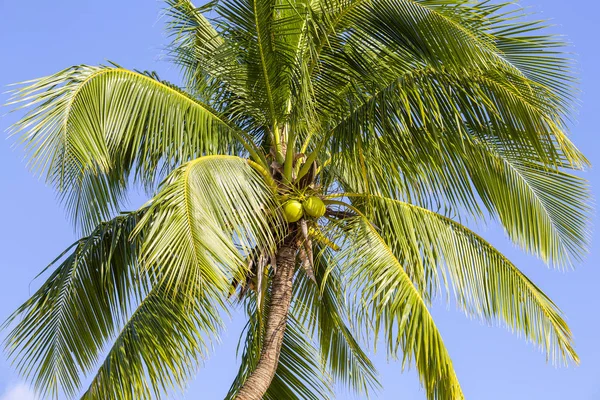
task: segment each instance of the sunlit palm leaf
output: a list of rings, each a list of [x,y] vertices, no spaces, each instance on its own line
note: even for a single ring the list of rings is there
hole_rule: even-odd
[[[142,400],[160,398],[166,393],[183,389],[190,378],[195,374],[200,362],[207,356],[213,341],[217,341],[222,322],[220,313],[222,304],[208,297],[199,296],[193,300],[186,298],[184,290],[174,293],[158,286],[152,289],[139,305],[119,334],[82,399],[89,400],[113,399],[118,400]]]
[[[461,143],[456,143],[450,138],[439,138],[435,143],[427,134],[387,140],[382,138],[362,144],[360,150],[369,163],[361,163],[360,158],[341,152],[334,159],[328,172],[328,179],[337,179],[347,191],[378,194],[425,207],[458,218],[464,218],[471,214],[481,218],[485,209],[500,220],[510,238],[526,250],[537,255],[550,265],[561,267],[572,265],[586,253],[590,235],[588,223],[590,195],[586,180],[569,173],[564,169],[544,165],[534,151],[516,150],[502,141],[491,138],[469,137]],[[568,161],[564,158],[558,162],[568,168]],[[360,141],[350,149],[357,149]]]
[[[246,154],[241,145],[239,131],[205,105],[188,96],[175,87],[149,76],[119,68],[77,66],[62,71],[49,77],[38,79],[15,91],[13,101],[23,107],[32,107],[28,114],[13,127],[13,133],[26,132],[21,139],[30,153],[32,165],[47,174],[48,179],[58,190],[77,224],[81,225],[84,231],[90,231],[99,221],[118,209],[119,201],[123,198],[130,174],[151,189],[156,180],[180,164],[205,154]]]
[[[284,81],[287,68],[283,65],[280,49],[274,44],[278,43],[273,28],[274,21],[276,17],[273,8],[275,3],[270,0],[228,0],[220,3],[216,8],[217,13],[222,17],[222,23],[225,37],[234,37],[240,43],[238,56],[243,62],[247,69],[248,82],[253,88],[254,101],[262,101],[261,108],[264,113],[262,122],[271,129],[272,125],[279,120],[283,112],[283,101],[286,96],[287,89]]]
[[[149,209],[137,230],[147,230],[141,256],[146,266],[158,265],[168,287],[176,290],[180,286],[192,291],[209,292],[217,298],[227,293],[231,279],[244,280],[247,270],[244,258],[254,247],[272,251],[278,243],[283,228],[282,219],[272,191],[263,178],[248,161],[234,156],[205,156],[184,164],[170,175],[155,198],[151,202]]]
[[[364,306],[359,312],[358,320],[365,329],[372,322],[376,328],[376,334],[382,329],[390,357],[398,357],[398,351],[402,353],[403,365],[415,364],[428,399],[463,399],[463,395],[449,355],[420,291],[416,288],[400,262],[395,256],[392,250],[365,217],[357,217],[346,221],[348,246],[338,254],[338,258],[344,261],[345,275],[352,287],[352,291]]]
[[[497,215],[512,240],[526,250],[539,256],[544,262],[557,267],[569,266],[578,261],[585,255],[591,238],[588,224],[590,212],[590,194],[587,182],[582,178],[564,171],[547,167],[532,154],[526,156],[495,141],[477,141],[469,157],[465,157],[465,166],[480,197],[491,212]]]
[[[438,289],[439,279],[448,280],[451,290],[446,282],[446,290],[455,294],[458,304],[466,313],[480,317],[489,322],[505,325],[514,331],[521,332],[524,337],[543,349],[553,363],[579,362],[573,346],[571,333],[560,311],[555,304],[503,255],[474,232],[448,218],[414,205],[378,196],[369,196],[370,206],[373,211],[372,220],[382,237],[422,292],[436,293]]]
[[[455,144],[465,140],[466,131],[504,138],[516,149],[534,149],[543,163],[554,166],[563,155],[576,167],[587,164],[586,160],[565,136],[564,117],[569,111],[573,92],[569,78],[569,61],[564,57],[543,55],[538,63],[533,55],[552,51],[553,55],[562,52],[562,43],[554,38],[534,33],[543,27],[540,23],[525,24],[516,21],[522,11],[503,5],[478,4],[471,2],[421,1],[385,1],[378,3],[354,1],[340,4],[344,17],[348,32],[331,39],[331,49],[323,52],[321,72],[315,78],[316,100],[323,119],[330,120],[342,117],[343,125],[336,128],[334,150],[355,144],[359,135],[365,143],[377,136],[411,136],[415,130],[432,138],[454,136]],[[548,79],[541,78],[548,71]],[[443,37],[448,41],[436,40]]]

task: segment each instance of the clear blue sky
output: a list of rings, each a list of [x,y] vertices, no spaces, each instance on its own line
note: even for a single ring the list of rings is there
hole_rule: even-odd
[[[593,246],[590,256],[574,271],[564,273],[547,269],[540,261],[525,255],[505,240],[499,228],[480,229],[486,238],[503,251],[529,276],[554,299],[567,314],[581,359],[581,366],[556,369],[546,363],[542,353],[503,328],[486,326],[478,321],[467,319],[452,306],[440,305],[434,307],[433,312],[453,359],[467,399],[476,400],[524,399],[565,400],[600,400],[600,271],[596,266],[600,256]],[[129,68],[156,70],[165,79],[178,82],[177,70],[159,59],[160,49],[166,42],[159,13],[163,3],[152,0],[114,0],[94,1],[84,0],[30,1],[0,0],[0,86],[49,74],[73,64],[100,64],[109,59]],[[27,171],[22,149],[12,149],[10,140],[2,140],[0,146],[0,318],[4,319],[10,312],[25,300],[38,283],[31,280],[41,269],[75,239],[72,229],[51,189]],[[553,30],[565,34],[574,45],[581,82],[581,106],[571,129],[572,137],[596,167],[600,164],[598,121],[600,109],[600,48],[597,31],[600,2],[592,0],[522,0],[521,3],[557,25]],[[184,397],[210,400],[223,398],[236,371],[235,347],[242,324],[241,318],[234,318],[229,329],[224,335],[222,344],[192,382]],[[377,399],[425,399],[416,375],[413,371],[401,374],[401,365],[386,361],[384,354],[376,354],[375,358],[384,386]],[[2,355],[0,359],[0,400],[31,400],[27,391]],[[594,168],[586,174],[596,192],[600,185],[600,174]],[[11,115],[0,119],[0,131],[6,129],[15,117]],[[136,197],[132,205],[138,205],[141,199]],[[7,99],[2,94],[0,104]]]

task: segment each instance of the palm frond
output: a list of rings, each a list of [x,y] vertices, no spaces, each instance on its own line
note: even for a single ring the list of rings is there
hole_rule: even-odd
[[[88,233],[98,222],[118,210],[119,204],[124,197],[130,174],[137,180],[151,188],[159,178],[182,163],[206,154],[247,154],[242,145],[256,155],[251,143],[242,139],[243,133],[217,114],[208,106],[188,96],[175,87],[148,75],[119,68],[75,66],[54,75],[29,82],[15,91],[11,104],[30,109],[29,113],[12,127],[13,134],[24,132],[21,139],[29,153],[34,169],[46,173],[48,181],[56,187],[75,221]]]
[[[340,270],[344,266],[334,264],[335,258],[327,249],[317,247],[314,252],[316,254],[313,269],[316,283],[302,274],[297,275],[297,293],[290,313],[306,325],[311,336],[317,335],[321,357],[332,377],[351,393],[361,397],[368,397],[380,388],[376,369],[359,342],[357,322],[352,316],[352,307],[348,306],[348,301]]]
[[[141,256],[145,266],[158,265],[168,287],[176,291],[180,286],[199,293],[210,292],[215,298],[227,294],[231,280],[243,281],[248,270],[243,257],[256,247],[270,251],[275,249],[284,227],[278,204],[271,189],[260,174],[251,165],[248,161],[234,156],[205,156],[184,164],[169,176],[158,193],[150,202],[149,209],[136,231],[147,230]]]
[[[507,4],[493,5],[488,3],[432,1],[386,1],[379,2],[344,1],[338,5],[344,21],[323,50],[313,80],[322,126],[335,131],[317,132],[316,137],[333,136],[333,155],[348,146],[354,146],[359,138],[364,142],[387,136],[402,142],[423,135],[430,137],[434,143],[449,137],[456,146],[467,140],[470,132],[488,138],[501,139],[515,151],[529,152],[533,149],[543,164],[556,167],[564,157],[576,169],[589,163],[567,138],[565,121],[570,111],[574,90],[567,57],[563,55],[565,45],[551,36],[537,35],[543,23],[522,21],[522,11]],[[539,64],[535,61],[538,54],[541,58]]]
[[[210,3],[200,8],[195,7],[189,0],[167,0],[165,14],[167,18],[166,29],[172,41],[168,48],[171,60],[181,67],[187,91],[206,98],[210,96],[211,80],[218,80],[221,87],[225,84],[224,80],[231,74],[235,64],[231,57],[231,49],[212,23],[204,14],[214,8],[214,4]],[[227,81],[228,86],[233,83]]]
[[[474,148],[465,159],[465,167],[481,200],[493,215],[497,215],[510,238],[525,250],[538,256],[545,262],[556,267],[567,267],[581,260],[587,252],[590,241],[589,218],[591,211],[590,200],[591,196],[587,181],[580,177],[559,169],[547,168],[533,153],[523,154],[492,140],[476,141]]]
[[[370,138],[375,132],[380,135],[405,135],[412,130],[422,131],[434,137],[454,136],[456,141],[467,140],[467,131],[475,132],[481,136],[494,137],[511,144],[516,149],[534,149],[537,156],[550,165],[557,165],[560,158],[565,157],[576,167],[586,165],[587,161],[565,135],[563,118],[546,97],[543,88],[536,87],[519,76],[505,72],[500,73],[493,67],[484,72],[466,69],[456,72],[425,67],[403,72],[384,85],[380,85],[372,95],[356,94],[355,88],[348,92],[351,97],[342,97],[352,108],[334,130],[333,137],[340,141],[348,141],[349,137],[360,135]],[[337,98],[330,95],[321,97],[330,101]],[[323,109],[330,108],[324,104]]]
[[[238,55],[246,66],[249,79],[251,79],[254,95],[262,104],[261,108],[265,114],[263,122],[269,129],[273,129],[273,124],[277,122],[282,112],[282,101],[285,96],[278,92],[285,89],[282,80],[282,65],[276,49],[273,28],[273,23],[275,16],[273,8],[275,3],[270,0],[228,0],[218,4],[216,11],[222,18],[222,23],[224,27],[224,36],[233,37],[244,44],[238,48],[243,51]]]
[[[13,359],[22,375],[31,380],[40,394],[56,397],[61,390],[68,395],[74,395],[81,385],[80,375],[88,372],[96,363],[105,343],[110,339],[119,325],[126,317],[131,305],[141,298],[149,288],[149,282],[137,262],[143,234],[130,241],[130,235],[145,210],[122,215],[100,225],[89,236],[78,240],[45,269],[51,268],[63,260],[31,298],[15,311],[3,326],[7,327],[17,320],[21,319],[7,336],[5,342],[9,357]]]
[[[118,335],[86,392],[81,397],[85,400],[100,400],[104,399],[127,400],[147,400],[159,398],[165,393],[183,389],[188,381],[194,375],[202,360],[206,358],[213,342],[218,340],[222,322],[220,313],[224,311],[220,302],[205,296],[198,296],[192,300],[187,298],[184,291],[174,293],[159,285],[152,288]]]
[[[347,233],[347,242],[342,251],[338,253],[337,258],[344,261],[345,276],[351,287],[350,296],[354,295],[361,306],[357,319],[362,327],[368,331],[371,324],[375,325],[375,338],[382,329],[389,356],[394,358],[398,356],[398,351],[402,353],[403,366],[414,364],[428,399],[460,399],[464,398],[449,355],[438,330],[427,307],[421,292],[415,286],[392,250],[364,216],[344,220],[344,229]]]
[[[429,298],[439,290],[440,274],[449,293],[448,279],[458,304],[467,314],[477,316],[488,322],[500,323],[519,333],[545,351],[549,360],[556,364],[572,361],[579,362],[573,346],[572,335],[557,306],[511,262],[491,245],[466,227],[448,218],[414,205],[378,196],[368,196],[369,208],[372,213],[371,221],[377,226],[379,233],[420,290]]]
[[[366,2],[362,0],[338,1],[327,1],[326,17],[321,18],[329,23],[325,30],[327,39],[321,41],[324,57],[328,57],[329,46],[339,37],[348,37],[353,34],[364,35],[373,40],[390,45],[393,50],[404,49],[427,65],[434,67],[442,63],[449,68],[453,66],[478,67],[493,65],[497,68],[521,74],[531,80],[555,92],[565,105],[572,100],[573,94],[571,66],[572,62],[565,52],[565,44],[561,39],[544,31],[547,22],[527,19],[527,11],[513,3],[497,3],[462,0],[450,2],[443,0],[407,0]],[[331,49],[331,56],[340,49]]]
[[[590,236],[588,223],[591,210],[588,184],[584,179],[569,173],[567,169],[545,165],[534,150],[516,149],[503,141],[473,134],[458,142],[451,137],[440,137],[436,140],[416,130],[412,136],[396,138],[378,138],[367,143],[355,142],[350,149],[367,159],[367,163],[361,162],[360,158],[340,151],[326,169],[327,183],[337,180],[346,191],[381,195],[424,207],[454,218],[465,218],[474,214],[479,220],[487,215],[482,211],[487,210],[491,216],[500,220],[510,238],[525,250],[538,256],[549,265],[564,267],[581,260],[589,244]],[[562,167],[570,167],[566,156],[556,162]]]

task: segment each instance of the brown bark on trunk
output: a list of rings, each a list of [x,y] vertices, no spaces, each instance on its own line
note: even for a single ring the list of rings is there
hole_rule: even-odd
[[[269,304],[269,314],[266,323],[265,335],[259,361],[255,369],[248,378],[239,391],[235,400],[261,400],[269,387],[276,371],[286,326],[288,313],[292,297],[292,284],[295,268],[295,263],[297,247],[293,235],[290,235],[279,249],[276,260],[277,264],[276,272],[272,282],[271,293]]]

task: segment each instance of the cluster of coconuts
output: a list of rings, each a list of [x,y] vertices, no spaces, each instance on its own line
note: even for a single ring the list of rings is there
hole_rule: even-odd
[[[284,215],[288,223],[298,222],[305,214],[314,218],[320,218],[325,214],[326,208],[322,200],[316,196],[311,196],[301,202],[295,199],[288,200],[283,206]]]

